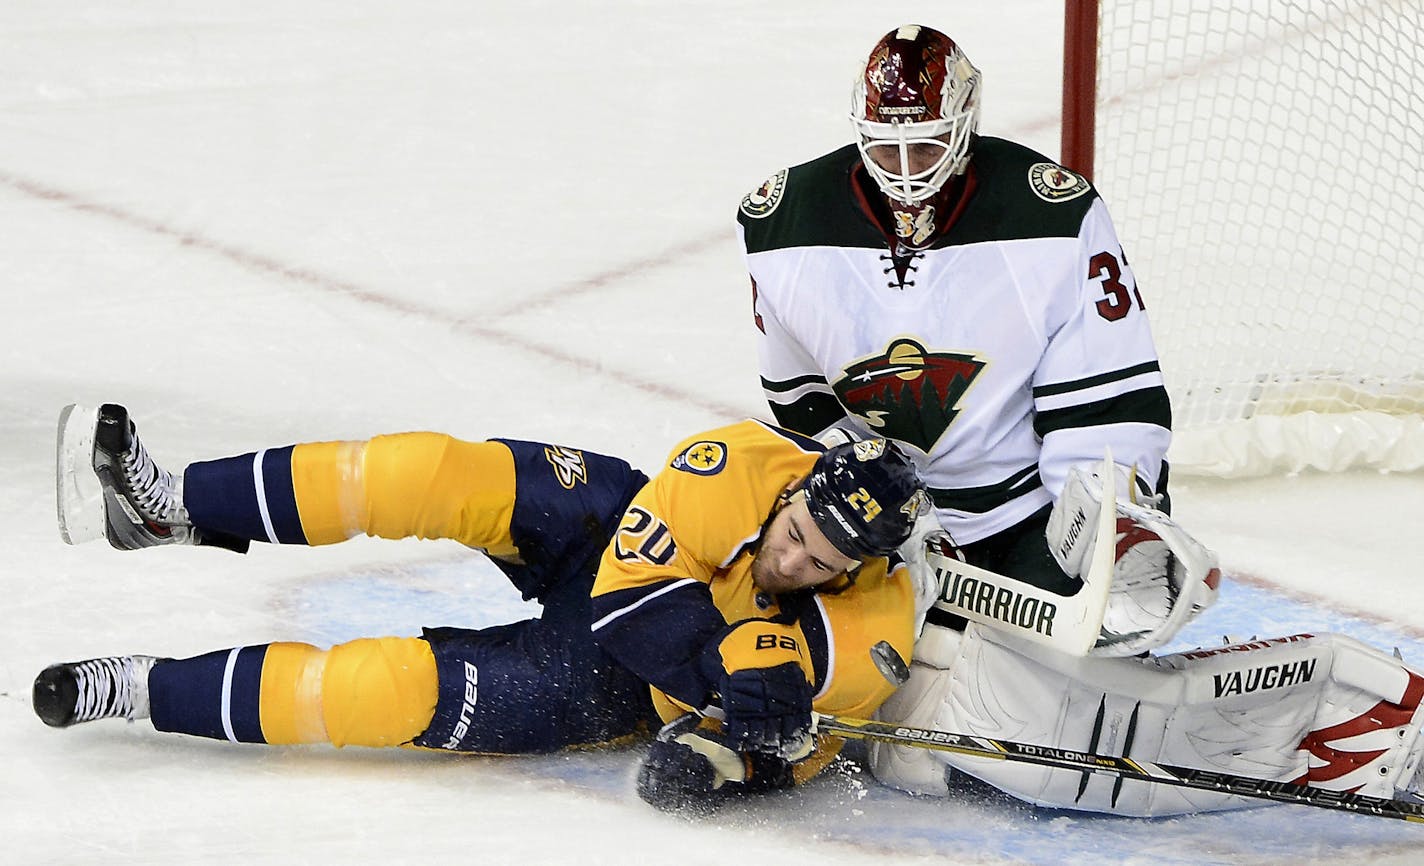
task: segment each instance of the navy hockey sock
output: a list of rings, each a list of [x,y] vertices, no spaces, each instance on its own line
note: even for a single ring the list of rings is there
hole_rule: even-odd
[[[267,644],[211,652],[191,659],[167,660],[155,665],[149,676],[150,717],[155,730],[240,742],[266,743],[260,723],[260,693],[261,675]]]
[[[183,498],[192,524],[200,528],[242,538],[273,543],[306,544],[307,540],[301,526],[292,480],[291,459],[294,445],[215,460],[195,463],[188,466],[184,474]]]

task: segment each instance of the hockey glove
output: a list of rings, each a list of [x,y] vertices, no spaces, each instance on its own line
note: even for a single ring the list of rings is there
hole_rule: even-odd
[[[707,651],[709,664],[720,670],[719,685],[725,732],[732,747],[739,751],[770,753],[792,762],[806,758],[814,748],[812,713],[811,663],[799,628],[766,620],[753,619],[734,624]]]
[[[957,550],[940,524],[932,508],[916,519],[909,539],[899,548],[899,552],[907,567],[915,597],[914,608],[915,614],[914,633],[917,637],[921,634],[928,611],[938,599],[943,588],[944,574],[931,566],[926,557],[926,547],[934,544],[936,550]],[[955,554],[961,560],[963,555]]]
[[[1090,654],[1117,657],[1136,655],[1168,642],[1187,622],[1215,602],[1220,579],[1217,557],[1160,510],[1130,501],[1133,491],[1130,471],[1119,465],[1120,478],[1112,480],[1117,490],[1115,559],[1100,637]],[[1064,489],[1049,518],[1046,533],[1049,546],[1060,566],[1070,575],[1081,576],[1090,563],[1103,496],[1103,480],[1098,472],[1076,467],[1071,470]]]
[[[761,792],[789,787],[793,784],[790,763],[769,755],[744,755],[731,748],[725,736],[711,728],[699,727],[698,716],[686,715],[666,725],[652,744],[638,772],[638,793],[643,800],[659,810],[696,816],[712,814],[730,796],[751,792]]]

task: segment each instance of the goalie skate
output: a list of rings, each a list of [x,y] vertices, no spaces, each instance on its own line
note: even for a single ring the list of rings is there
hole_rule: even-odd
[[[180,479],[155,464],[140,441],[124,407],[107,403],[95,409],[72,404],[60,412],[56,462],[57,519],[63,541],[74,545],[106,536],[113,548],[127,550],[169,544],[190,544],[198,542],[182,504]]]

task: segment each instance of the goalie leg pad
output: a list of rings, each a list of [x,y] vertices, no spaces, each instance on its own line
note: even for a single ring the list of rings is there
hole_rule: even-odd
[[[920,699],[898,695],[887,704],[881,717],[950,731],[1282,781],[1385,797],[1405,796],[1415,783],[1424,750],[1420,735],[1424,676],[1385,654],[1341,635],[1303,635],[1148,659],[1073,658],[970,625],[948,670],[937,671],[917,663],[915,673],[937,681],[915,685]],[[1138,816],[1155,816],[1261,805],[1256,800],[1109,776],[931,752],[934,758],[1029,802],[1046,806]],[[922,767],[905,770],[886,752],[875,772],[918,780],[933,779],[933,772]],[[934,713],[926,712],[937,696],[941,701]]]
[[[944,675],[949,681],[946,697],[931,725],[937,729],[1110,755],[1156,756],[1171,713],[1181,700],[1182,684],[1171,672],[1154,669],[1137,660],[1069,656],[1004,637],[990,629],[970,625],[961,644],[959,657]],[[1229,807],[1229,797],[1140,783],[1119,782],[1118,778],[1012,762],[935,753],[942,762],[1034,805],[1141,816],[1190,812]]]
[[[1175,717],[1158,761],[1287,781],[1330,790],[1393,798],[1406,792],[1419,757],[1424,676],[1393,657],[1341,634],[1292,636],[1164,657],[1160,663],[1180,671],[1189,684],[1186,703]]]
[[[935,722],[941,707],[945,704],[952,681],[948,671],[938,665],[953,663],[962,633],[928,623],[916,648],[916,656],[910,666],[910,678],[877,710],[876,719],[918,727],[931,727]],[[883,784],[912,793],[942,796],[948,795],[947,768],[939,753],[925,749],[878,742],[870,742],[868,760],[873,775]]]

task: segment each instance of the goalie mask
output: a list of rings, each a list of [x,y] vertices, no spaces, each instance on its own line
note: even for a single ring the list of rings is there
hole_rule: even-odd
[[[884,36],[875,46],[853,90],[851,119],[857,134],[859,151],[870,175],[892,203],[917,207],[938,192],[949,178],[965,171],[979,115],[980,73],[950,38],[928,27],[908,25]]]
[[[821,455],[803,486],[809,512],[817,527],[838,551],[850,558],[861,560],[875,556],[884,556],[895,550],[909,538],[917,517],[928,507],[929,500],[913,464],[901,450],[885,439],[877,438],[836,445]]]

